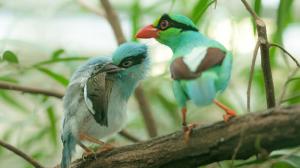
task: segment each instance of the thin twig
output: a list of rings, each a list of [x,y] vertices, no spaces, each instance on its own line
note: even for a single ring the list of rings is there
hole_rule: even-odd
[[[240,134],[240,138],[237,145],[234,150],[234,152],[231,159],[232,163],[231,161],[231,167],[233,168],[234,166],[234,160],[235,160],[240,148],[241,148],[242,142],[243,142],[244,134],[245,130],[244,132],[245,128],[245,125],[244,125]]]
[[[296,94],[293,96],[282,100],[280,103],[284,103],[288,101],[293,99],[300,98],[300,93]]]
[[[254,50],[252,58],[251,68],[250,71],[248,84],[247,91],[247,112],[250,112],[251,102],[250,103],[251,99],[251,88],[254,74],[254,70],[257,56],[259,47],[260,46],[260,42],[261,41],[257,40]]]
[[[14,84],[6,82],[1,82],[0,80],[0,89],[4,89],[8,90],[19,91],[26,93],[36,94],[40,94],[57,98],[61,99],[62,98],[64,94],[59,92],[52,91],[44,89],[35,88],[31,87],[21,86]]]
[[[263,20],[257,16],[255,12],[251,9],[250,5],[248,4],[246,0],[241,0],[245,7],[255,20],[258,37],[259,42],[260,41],[261,61],[261,65],[263,73],[265,89],[266,94],[267,106],[269,108],[275,107],[276,103],[275,96],[274,86],[271,68],[270,62],[269,51],[269,46],[268,42],[266,26]]]
[[[292,78],[296,75],[299,70],[299,68],[296,68],[295,70],[291,72],[284,84],[283,88],[278,101],[277,104],[277,106],[279,106],[281,102],[282,101],[287,89],[288,84],[292,81],[296,79]]]
[[[281,46],[277,44],[273,43],[269,43],[269,46],[272,47],[276,47],[280,49],[286,54],[294,61],[298,68],[299,66],[300,68],[300,63],[297,61],[295,57],[291,55],[288,51]]]
[[[140,142],[141,140],[127,132],[126,130],[123,130],[119,132],[120,135],[129,140],[133,142]]]
[[[0,140],[0,146],[1,146],[13,152],[17,155],[19,156],[28,162],[32,165],[37,168],[44,168],[44,166],[43,166],[31,157],[26,154],[20,150],[13,146],[4,142],[5,141]]]
[[[154,118],[151,111],[150,110],[150,105],[145,96],[142,87],[138,87],[135,92],[135,96],[137,100],[139,107],[141,110],[143,115],[144,121],[146,125],[147,131],[150,137],[154,137],[157,136],[157,129],[155,123]]]
[[[256,14],[254,10],[252,10],[252,9],[249,4],[248,4],[246,0],[241,0],[244,5],[248,11],[252,16],[255,20],[260,20],[260,19],[257,14]]]
[[[109,1],[107,0],[100,0],[101,3],[105,11],[106,15],[106,17],[111,26],[112,29],[115,35],[116,40],[119,45],[127,41],[122,30],[121,25],[119,19],[117,15],[114,11]]]
[[[217,0],[212,1],[215,3],[214,9],[216,9],[218,2]]]
[[[149,136],[152,137],[157,136],[157,130],[152,113],[153,114],[150,108],[150,103],[149,105],[148,101],[144,95],[143,90],[141,86],[138,86],[135,91],[135,98],[136,98],[138,103],[139,103],[140,110],[142,114],[145,121],[146,127],[148,131]],[[109,1],[110,0],[100,0],[101,3],[106,13],[106,17],[111,26],[113,31],[115,35],[115,37],[119,45],[125,42],[126,40],[123,31],[122,31],[119,19],[117,15],[114,11]]]
[[[93,5],[90,5],[89,2],[88,4],[86,0],[78,0],[78,4],[87,10],[92,12],[93,13],[97,14],[95,15],[103,16],[104,14],[101,10],[97,8]]]

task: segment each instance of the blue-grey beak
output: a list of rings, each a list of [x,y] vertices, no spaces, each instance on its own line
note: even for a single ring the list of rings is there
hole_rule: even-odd
[[[112,63],[108,64],[107,64],[104,69],[107,73],[114,73],[119,72],[125,70],[125,69],[116,65]]]

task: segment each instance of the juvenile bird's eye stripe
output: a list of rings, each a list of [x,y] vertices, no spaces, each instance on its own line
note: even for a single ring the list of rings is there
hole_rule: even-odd
[[[122,60],[118,66],[120,67],[127,68],[134,65],[141,64],[146,57],[145,54],[139,54],[141,55],[131,56],[126,58]],[[130,61],[131,62],[130,66],[123,66],[125,65],[127,64],[125,63]]]
[[[178,28],[182,30],[183,31],[187,31],[189,30],[194,31],[198,31],[198,29],[192,26],[181,23],[174,20],[170,18],[170,16],[166,14],[164,14],[160,19],[157,25],[157,28],[161,30],[165,30],[171,27]],[[168,23],[168,27],[161,27],[161,22],[164,22],[162,21],[167,21]]]

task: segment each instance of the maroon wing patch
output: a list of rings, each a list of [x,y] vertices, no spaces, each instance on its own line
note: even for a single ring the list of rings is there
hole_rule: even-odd
[[[170,67],[170,71],[173,79],[175,80],[179,80],[186,79],[184,80],[194,79],[200,76],[202,72],[217,65],[220,65],[225,57],[225,55],[226,53],[218,48],[208,48],[205,56],[201,62],[200,63],[195,72],[191,71],[184,61],[183,62],[183,57],[176,58],[171,64]]]

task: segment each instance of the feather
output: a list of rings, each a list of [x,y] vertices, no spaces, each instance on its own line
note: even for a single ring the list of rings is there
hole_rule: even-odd
[[[187,80],[199,78],[198,77],[202,75],[200,74],[208,70],[221,64],[225,56],[225,53],[221,50],[217,48],[208,47],[198,47],[197,49],[193,49],[191,53],[183,57],[179,57],[173,60],[170,67],[171,74],[173,79],[177,80],[181,80],[183,79]]]
[[[108,121],[107,117],[108,105],[113,84],[112,78],[108,77],[110,76],[109,72],[114,72],[120,68],[115,66],[111,64],[107,64],[105,65],[97,67],[100,68],[93,71],[97,73],[92,74],[90,78],[86,81],[84,88],[84,99],[87,106],[87,107],[93,116],[97,123],[98,123],[103,126],[108,126]]]

